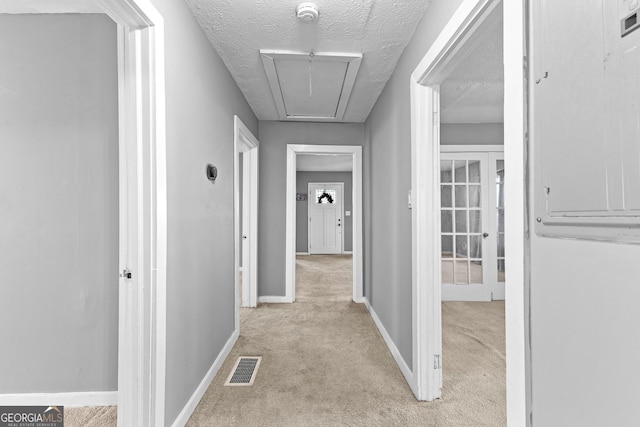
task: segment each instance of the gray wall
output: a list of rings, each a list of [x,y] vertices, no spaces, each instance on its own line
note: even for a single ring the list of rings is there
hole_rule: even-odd
[[[0,393],[117,391],[118,303],[118,137],[116,25],[103,15],[0,15],[0,214],[0,266],[2,295],[0,299],[0,341],[3,349],[0,353]]]
[[[408,365],[412,367],[412,318],[411,213],[407,204],[407,194],[411,187],[410,75],[459,5],[462,0],[432,0],[425,16],[417,28],[411,41],[406,48],[392,76],[366,122],[365,159],[368,163],[370,175],[365,179],[365,294]]]
[[[213,48],[185,2],[172,0],[151,0],[165,19],[165,55],[167,100],[168,219],[167,334],[166,421],[170,425],[185,405],[214,362],[234,330],[234,269],[233,186],[234,134],[233,115],[237,114],[253,133],[257,136],[257,120],[224,64]],[[214,186],[205,177],[205,163],[212,163],[218,167],[218,178]]]
[[[343,223],[344,251],[352,251],[352,242],[353,238],[352,231],[352,172],[309,172],[297,171],[297,193],[308,193],[308,183],[323,183],[344,182],[343,207]],[[308,201],[298,201],[296,204],[296,252],[308,252]],[[351,211],[351,216],[346,216],[345,211]]]
[[[441,145],[504,145],[504,123],[443,123],[440,126],[440,131]]]
[[[260,154],[259,177],[259,203],[258,296],[285,296],[285,230],[286,148],[287,144],[332,145],[364,145],[364,124],[318,123],[259,121]]]

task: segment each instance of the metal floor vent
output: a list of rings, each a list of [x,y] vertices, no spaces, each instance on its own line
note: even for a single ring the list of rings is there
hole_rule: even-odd
[[[226,382],[225,381],[225,386],[251,386],[253,383],[259,366],[261,362],[262,357],[244,356],[239,357]]]

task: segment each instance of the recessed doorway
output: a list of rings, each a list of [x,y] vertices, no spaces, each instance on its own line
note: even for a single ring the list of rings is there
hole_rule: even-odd
[[[339,156],[346,159],[352,174],[352,186],[351,209],[348,214],[352,223],[350,233],[353,247],[352,264],[352,298],[354,302],[363,302],[362,211],[362,146],[301,145],[289,144],[287,148],[287,176],[286,199],[286,250],[285,254],[286,270],[286,302],[294,302],[296,298],[296,257],[298,245],[298,238],[297,224],[299,220],[296,207],[300,203],[308,203],[308,195],[309,186],[304,189],[302,195],[297,190],[297,165],[302,156],[316,155],[323,156]],[[341,220],[341,238],[345,237],[343,229],[344,220]],[[308,221],[308,217],[304,216],[303,221]],[[336,224],[339,216],[335,216]],[[304,200],[299,199],[304,195]]]

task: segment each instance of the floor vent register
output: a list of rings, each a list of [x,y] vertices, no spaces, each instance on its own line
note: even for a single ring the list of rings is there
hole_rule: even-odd
[[[253,385],[256,374],[261,362],[261,357],[240,356],[236,362],[224,386],[249,386]]]

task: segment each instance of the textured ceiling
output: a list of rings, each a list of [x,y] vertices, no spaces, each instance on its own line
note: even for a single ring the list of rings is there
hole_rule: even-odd
[[[91,1],[85,0],[0,0],[0,13],[16,13],[14,14],[27,13],[103,13],[103,11]]]
[[[320,10],[319,20],[314,23],[300,22],[295,15],[295,10],[300,0],[257,0],[252,2],[233,0],[186,0],[203,29],[230,71],[258,118],[262,120],[278,120],[279,116],[269,87],[259,53],[260,49],[327,52],[362,53],[363,59],[343,121],[348,122],[364,122],[393,71],[399,58],[428,7],[429,0],[316,0]]]
[[[502,8],[498,7],[493,13],[493,19],[488,19],[493,23],[489,29],[481,35],[482,39],[477,47],[449,76],[440,87],[441,123],[502,123],[504,112],[504,85]]]

